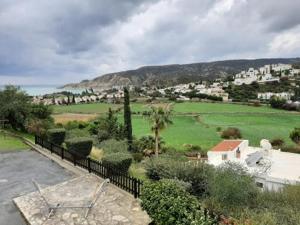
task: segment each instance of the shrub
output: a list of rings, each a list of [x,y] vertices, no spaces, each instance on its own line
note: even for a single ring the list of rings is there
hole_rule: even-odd
[[[167,158],[160,157],[158,158],[152,158],[147,161],[145,165],[146,173],[147,177],[153,180],[159,180],[163,178],[167,178],[171,179],[174,178],[173,170],[176,166],[177,163],[175,161],[167,159]]]
[[[106,156],[102,159],[102,162],[104,166],[110,168],[111,173],[112,172],[121,173],[127,173],[132,162],[132,156],[131,158],[130,154],[118,153],[114,153]]]
[[[105,154],[117,153],[121,152],[125,153],[129,152],[127,150],[127,145],[126,141],[118,141],[114,139],[110,139],[105,141],[104,141],[100,143],[97,147],[103,149]]]
[[[280,150],[283,152],[287,152],[300,154],[300,147],[296,146],[285,146]]]
[[[75,138],[66,140],[66,144],[68,151],[72,152],[72,153],[81,158],[81,157],[83,158],[87,157],[90,153],[92,148],[93,142],[94,141],[90,138],[84,137],[80,138]]]
[[[166,158],[161,157],[159,158],[155,158],[148,160],[145,164],[146,174],[149,178],[153,180],[168,179],[178,179],[191,184],[190,192],[197,196],[204,196],[209,194],[209,184],[213,176],[213,172],[214,170],[212,166],[204,163],[187,163],[179,161],[172,159],[171,160]]]
[[[217,132],[221,132],[222,130],[222,128],[221,127],[217,127],[216,130]]]
[[[149,215],[153,220],[154,223],[158,225],[175,225],[188,224],[193,225],[200,224],[204,225],[213,224],[212,220],[204,215],[203,211],[199,202],[196,198],[192,196],[181,187],[175,182],[166,180],[161,181],[153,182],[146,182],[143,188],[141,197],[143,210],[146,210]]]
[[[234,209],[242,210],[244,207],[251,206],[255,201],[258,194],[258,190],[252,177],[249,176],[246,169],[242,165],[235,163],[230,163],[228,162],[217,168],[214,178],[212,183],[210,183],[211,188],[210,189],[212,198],[221,206],[221,210],[226,214],[230,213]]]
[[[134,152],[133,154],[132,152],[132,156],[134,160],[134,161],[139,162],[141,162],[143,159],[143,153],[138,152]]]
[[[242,136],[240,130],[238,128],[230,127],[228,128],[222,132],[221,137],[225,139],[238,139],[242,138]]]
[[[294,129],[290,134],[290,139],[297,144],[300,144],[300,128],[294,128]]]
[[[64,142],[66,134],[66,132],[64,128],[57,128],[55,129],[49,129],[46,134],[47,138],[48,141],[55,144],[60,145]]]
[[[109,139],[110,137],[110,135],[107,131],[103,130],[99,130],[97,136],[99,142],[102,142]]]
[[[86,128],[89,124],[89,123],[81,121],[69,121],[68,123],[64,125],[65,129],[69,130],[74,129],[82,129]]]
[[[81,129],[77,128],[76,129],[72,129],[67,131],[66,134],[66,139],[70,139],[82,137],[88,137],[90,136],[89,132],[85,129]]]
[[[279,147],[279,148],[283,146],[284,144],[284,140],[280,138],[274,138],[276,139],[272,139],[270,143],[271,143],[272,147]]]

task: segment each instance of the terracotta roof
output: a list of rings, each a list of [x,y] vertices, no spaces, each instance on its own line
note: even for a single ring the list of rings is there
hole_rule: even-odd
[[[242,140],[224,140],[218,144],[211,149],[211,151],[231,151],[237,147],[242,143]]]

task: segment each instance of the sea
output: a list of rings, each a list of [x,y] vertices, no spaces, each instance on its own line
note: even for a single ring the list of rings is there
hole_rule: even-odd
[[[73,89],[59,88],[59,86],[57,85],[14,85],[20,87],[21,90],[25,91],[28,95],[33,96],[37,96],[42,95],[55,93],[65,91],[67,91],[75,94],[82,93],[83,90],[84,92],[84,89]],[[2,89],[6,86],[3,85],[0,85],[0,90],[4,90]]]

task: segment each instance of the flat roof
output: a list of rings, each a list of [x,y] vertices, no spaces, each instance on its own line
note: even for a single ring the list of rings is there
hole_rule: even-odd
[[[243,141],[241,140],[224,140],[218,144],[211,149],[211,151],[231,151],[238,147]]]

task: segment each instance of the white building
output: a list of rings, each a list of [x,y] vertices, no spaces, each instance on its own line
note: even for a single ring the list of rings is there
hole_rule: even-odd
[[[253,175],[258,186],[267,190],[280,190],[284,186],[288,184],[300,184],[300,154],[289,153],[278,150],[273,150],[270,143],[266,140],[261,140],[261,147],[250,147],[248,140],[224,140],[209,151],[208,152],[208,163],[213,165],[218,166],[227,161],[236,162],[241,164],[247,168],[249,172]]]
[[[248,68],[250,69],[246,72],[247,71],[243,71],[240,73],[235,75],[235,77],[234,84],[237,85],[248,84],[246,85],[253,83],[251,82],[257,81],[258,77],[259,71],[254,69],[255,68]]]
[[[270,100],[273,96],[281,98],[281,99],[290,100],[291,98],[294,94],[289,92],[273,93],[275,92],[265,92],[263,93],[258,93],[257,96],[258,99],[266,100]]]

